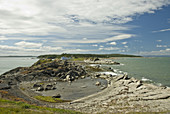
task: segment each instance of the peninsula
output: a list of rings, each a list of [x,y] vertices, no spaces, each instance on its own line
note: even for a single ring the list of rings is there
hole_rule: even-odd
[[[40,59],[30,67],[19,67],[11,70],[5,73],[0,76],[0,95],[1,99],[6,99],[25,102],[29,104],[33,104],[37,106],[43,106],[58,109],[66,109],[66,112],[71,110],[78,111],[73,113],[131,113],[144,112],[148,113],[153,112],[169,113],[170,103],[170,87],[159,87],[151,83],[142,81],[131,77],[131,78],[126,74],[122,73],[120,74],[116,72],[108,65],[121,65],[118,62],[107,59],[109,57],[114,57],[107,55],[103,56],[95,55],[89,55],[85,57],[81,57],[84,55],[66,54],[64,55],[49,55],[39,56]],[[61,60],[60,57],[66,57],[67,60]]]

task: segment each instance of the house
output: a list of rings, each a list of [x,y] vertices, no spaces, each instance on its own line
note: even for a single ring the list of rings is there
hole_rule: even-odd
[[[72,58],[70,57],[61,57],[61,60],[70,60]]]

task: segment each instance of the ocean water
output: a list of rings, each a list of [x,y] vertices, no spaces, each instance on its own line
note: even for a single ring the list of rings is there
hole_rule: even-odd
[[[28,57],[0,57],[0,74],[2,74],[8,71],[17,67],[26,67],[30,66],[39,59]]]
[[[130,77],[134,77],[138,79],[148,79],[153,81],[154,83],[170,87],[170,57],[146,57],[142,58],[120,58],[113,60],[119,62],[123,65],[112,65],[111,67],[118,70],[119,71],[127,72]]]

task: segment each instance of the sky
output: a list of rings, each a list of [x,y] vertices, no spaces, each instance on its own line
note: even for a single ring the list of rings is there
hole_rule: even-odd
[[[0,0],[0,56],[17,55],[32,55],[36,56],[44,54],[78,53],[88,54],[86,53],[103,54],[129,54],[146,56],[151,55],[170,55],[170,0]]]

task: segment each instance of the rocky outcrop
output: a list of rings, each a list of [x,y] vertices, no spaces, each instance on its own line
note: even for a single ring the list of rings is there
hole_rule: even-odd
[[[90,59],[84,60],[84,62],[92,64],[109,64],[110,65],[114,64],[115,65],[116,64],[117,65],[121,64],[119,63],[111,60],[103,59],[96,58],[94,59]]]
[[[64,61],[58,60],[48,61],[44,63],[38,62],[42,60],[40,60],[32,66],[30,67],[19,67],[15,69],[9,71],[5,73],[0,76],[0,79],[5,81],[7,82],[8,80],[10,86],[11,85],[15,85],[23,81],[47,80],[51,78],[52,79],[57,79],[69,81],[73,81],[78,78],[82,76],[84,76],[88,73],[82,68],[82,66],[76,64],[71,62]]]
[[[170,88],[168,87],[159,87],[155,85],[146,83],[144,83],[141,81],[134,78],[130,78],[126,75],[118,75],[120,76],[110,77],[110,84],[107,88],[100,92],[80,99],[73,101],[69,107],[70,108],[78,110],[82,112],[93,113],[124,113],[145,112],[158,112],[162,111],[165,112],[169,110],[170,106]]]

